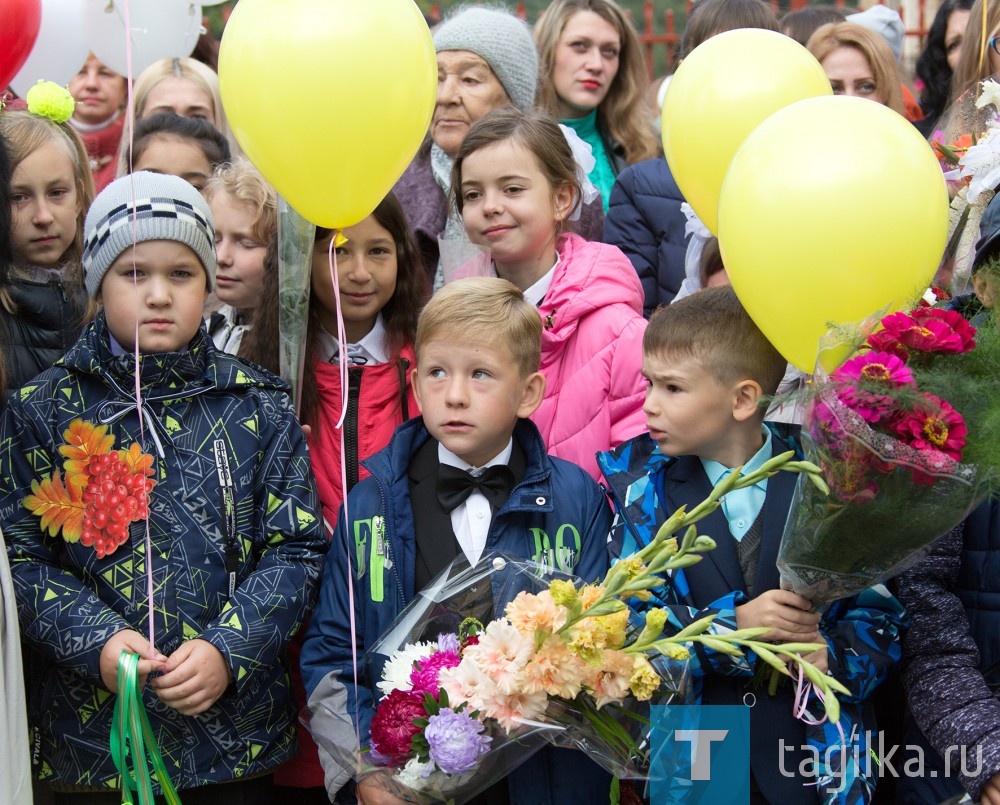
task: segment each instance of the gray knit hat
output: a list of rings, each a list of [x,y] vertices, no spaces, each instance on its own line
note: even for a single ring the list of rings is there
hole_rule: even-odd
[[[217,264],[213,218],[208,204],[197,190],[185,180],[171,175],[140,171],[122,177],[109,184],[94,200],[86,216],[83,261],[85,284],[90,296],[96,298],[102,281],[108,269],[121,253],[136,243],[154,240],[171,240],[186,244],[196,253],[206,271],[209,289],[214,288]]]
[[[905,39],[905,26],[898,12],[883,5],[875,5],[864,11],[848,15],[845,21],[861,25],[882,36],[889,45],[897,62],[902,58]]]
[[[514,15],[500,8],[470,6],[461,8],[441,24],[435,31],[433,37],[436,52],[462,50],[472,52],[485,60],[503,86],[514,105],[522,111],[528,111],[533,105],[538,79],[538,60],[536,48],[528,26]]]

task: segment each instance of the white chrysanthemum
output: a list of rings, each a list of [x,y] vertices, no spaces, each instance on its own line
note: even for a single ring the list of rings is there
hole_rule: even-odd
[[[974,146],[970,147],[960,161],[963,176],[971,177],[967,197],[970,204],[974,204],[982,193],[996,187],[1000,182],[1000,127],[991,126],[986,133]]]
[[[408,644],[401,649],[396,651],[390,660],[385,664],[382,674],[382,680],[376,685],[385,696],[394,690],[412,691],[412,685],[410,679],[414,662],[424,659],[437,649],[436,643],[425,642],[414,644]]]
[[[436,769],[433,762],[421,762],[416,758],[411,758],[397,774],[397,781],[401,784],[415,791],[423,789],[427,784],[427,776]]]
[[[992,104],[996,109],[1000,110],[1000,84],[991,79],[982,82],[980,92],[975,104],[976,109],[981,109],[990,104]]]

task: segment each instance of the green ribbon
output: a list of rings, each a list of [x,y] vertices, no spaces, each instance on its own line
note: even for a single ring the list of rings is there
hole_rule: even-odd
[[[114,711],[110,742],[112,758],[122,778],[122,805],[154,805],[152,782],[154,776],[168,805],[181,805],[181,801],[171,781],[152,732],[142,699],[137,670],[139,655],[123,651],[119,658],[118,669],[118,692]]]

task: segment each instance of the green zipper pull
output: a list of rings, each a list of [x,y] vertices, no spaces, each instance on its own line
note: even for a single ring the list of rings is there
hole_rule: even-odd
[[[389,549],[385,542],[385,519],[381,516],[374,516],[372,520],[372,535],[370,559],[370,583],[371,601],[378,603],[384,601],[384,561]]]

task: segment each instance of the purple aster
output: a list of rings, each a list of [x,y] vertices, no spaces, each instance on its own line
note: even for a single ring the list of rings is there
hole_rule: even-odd
[[[485,728],[483,724],[464,712],[456,712],[449,708],[442,708],[437,715],[430,716],[424,735],[429,745],[429,758],[446,774],[455,775],[462,774],[475,768],[478,764],[479,758],[487,752],[492,738],[482,734]]]
[[[438,637],[437,644],[440,651],[445,652],[458,653],[459,649],[459,643],[457,635],[449,633],[441,633]]]

